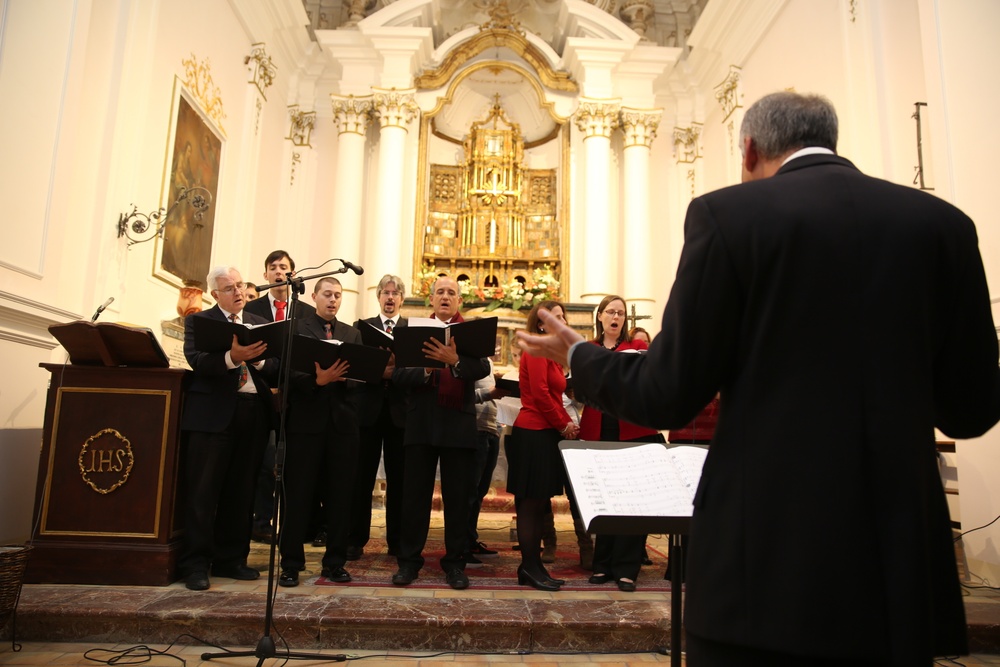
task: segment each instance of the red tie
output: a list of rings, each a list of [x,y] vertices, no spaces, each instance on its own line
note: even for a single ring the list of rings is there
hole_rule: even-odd
[[[332,324],[328,322],[324,324],[325,334],[325,338],[330,341],[333,337],[332,332]]]
[[[275,300],[274,302],[276,310],[275,317],[275,321],[281,321],[285,319],[285,315],[286,301],[281,301]]]
[[[238,385],[238,389],[243,387],[247,384],[248,370],[245,362],[241,362],[239,368],[240,373]],[[228,317],[234,323],[238,323],[238,316],[235,314],[233,314]]]
[[[391,334],[393,329],[393,324],[392,320],[386,320],[385,323],[385,331],[387,334]]]

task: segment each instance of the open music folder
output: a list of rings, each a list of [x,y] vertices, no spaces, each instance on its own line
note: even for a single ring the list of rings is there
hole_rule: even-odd
[[[439,320],[431,318],[408,318],[408,326],[394,328],[392,349],[395,355],[395,363],[397,367],[444,368],[444,363],[425,358],[423,351],[424,344],[431,338],[435,338],[445,345],[454,337],[458,354],[481,358],[493,356],[496,350],[496,337],[498,318],[488,317],[449,324],[444,324]]]
[[[690,445],[668,445],[661,443],[632,443],[589,441],[561,441],[559,447],[587,532],[613,534],[685,533],[693,511],[693,500],[707,452],[707,447]]]

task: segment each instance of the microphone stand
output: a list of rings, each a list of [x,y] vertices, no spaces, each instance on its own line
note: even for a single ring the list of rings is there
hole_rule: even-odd
[[[306,276],[294,276],[287,281],[258,286],[259,292],[285,285],[289,292],[286,320],[290,322],[280,356],[281,364],[278,387],[281,400],[279,428],[276,444],[274,471],[275,482],[273,498],[273,511],[274,531],[269,550],[267,592],[263,633],[254,650],[240,651],[208,652],[201,655],[202,660],[209,661],[215,658],[258,657],[257,667],[261,667],[266,659],[299,659],[336,662],[345,662],[348,658],[343,654],[314,654],[285,651],[279,655],[271,631],[273,623],[273,610],[276,591],[274,579],[277,546],[282,537],[280,517],[284,509],[284,485],[283,472],[286,448],[286,420],[291,374],[290,361],[295,332],[295,325],[298,297],[304,290],[305,281],[348,272],[346,265],[337,270]]]

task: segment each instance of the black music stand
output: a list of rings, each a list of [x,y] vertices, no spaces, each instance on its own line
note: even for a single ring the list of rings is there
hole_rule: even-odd
[[[286,651],[279,654],[272,634],[274,598],[276,594],[274,579],[277,546],[281,538],[280,514],[283,510],[284,498],[283,472],[286,447],[286,418],[288,403],[288,391],[291,375],[290,364],[285,362],[290,358],[296,329],[295,322],[299,294],[304,293],[305,281],[348,272],[349,268],[346,264],[341,269],[307,276],[295,276],[284,282],[258,286],[259,291],[287,285],[289,289],[289,306],[286,310],[286,319],[290,321],[286,339],[283,343],[280,357],[282,361],[278,385],[281,402],[279,429],[277,434],[274,470],[275,480],[273,499],[273,518],[275,529],[269,552],[267,594],[263,633],[254,650],[213,652],[202,653],[201,659],[209,661],[215,658],[258,657],[257,667],[261,667],[266,659],[299,659],[336,662],[344,662],[349,658],[343,654],[315,654]]]
[[[604,514],[593,516],[587,526],[588,532],[625,535],[638,535],[654,533],[670,534],[669,560],[671,571],[671,613],[670,646],[671,667],[681,667],[682,661],[683,621],[682,589],[684,578],[684,561],[682,536],[690,531],[691,516],[681,514],[670,516],[623,514]],[[644,445],[661,445],[665,450],[681,446],[708,449],[704,445],[669,445],[661,443],[611,442],[591,441],[561,441],[559,447],[565,458],[565,450],[600,450],[607,451],[624,450]],[[566,468],[569,481],[579,504],[581,497],[598,492],[587,480],[573,475],[577,471],[567,462]],[[656,492],[637,489],[635,494],[647,497]],[[692,498],[698,482],[690,479],[690,494]]]

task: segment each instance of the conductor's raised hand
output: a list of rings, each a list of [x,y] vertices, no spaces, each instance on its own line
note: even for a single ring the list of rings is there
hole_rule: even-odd
[[[230,358],[234,364],[239,364],[259,357],[264,353],[267,348],[266,342],[260,341],[248,346],[244,346],[240,344],[236,335],[234,335],[230,352]]]
[[[455,339],[453,336],[449,341],[447,346],[435,338],[428,339],[424,344],[422,350],[426,358],[442,362],[449,366],[453,366],[457,364],[459,360]]]
[[[316,371],[316,384],[319,386],[324,386],[333,382],[341,382],[347,379],[346,373],[349,368],[349,364],[346,360],[340,359],[326,369],[322,369],[318,362],[314,362]]]
[[[585,340],[580,334],[552,314],[550,310],[540,308],[537,313],[542,326],[547,333],[543,334],[532,334],[522,330],[516,332],[519,347],[533,356],[548,358],[565,367],[568,365],[568,351],[575,343]]]

